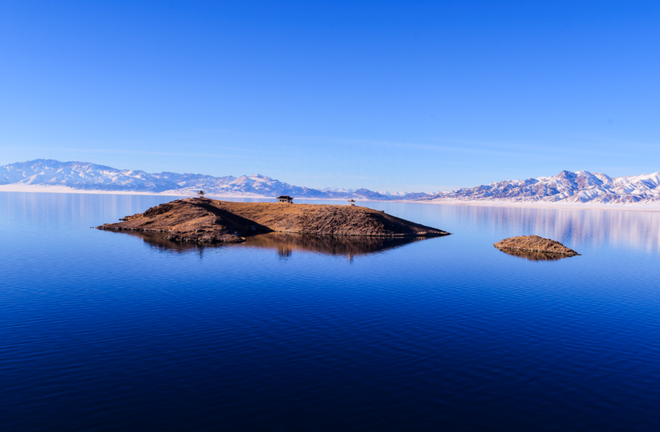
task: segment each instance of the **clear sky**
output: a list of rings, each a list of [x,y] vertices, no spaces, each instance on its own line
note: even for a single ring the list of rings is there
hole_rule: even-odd
[[[660,170],[660,1],[539,1],[230,1],[5,1],[0,2],[0,165],[37,158],[89,161],[121,168],[225,175],[262,174],[293,184],[315,187],[365,187],[376,190],[433,191],[509,179],[554,175],[564,169],[603,172],[613,176],[649,173]]]

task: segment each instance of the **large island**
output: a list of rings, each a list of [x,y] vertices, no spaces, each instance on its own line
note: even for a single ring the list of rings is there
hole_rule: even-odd
[[[119,222],[100,225],[97,229],[111,231],[127,231],[161,233],[167,241],[188,242],[207,244],[214,243],[235,243],[244,241],[246,236],[275,232],[324,236],[401,237],[429,237],[449,235],[448,232],[418,224],[389,215],[381,211],[359,206],[238,202],[231,202],[199,198],[190,198],[174,201],[150,208],[146,212],[126,217]]]

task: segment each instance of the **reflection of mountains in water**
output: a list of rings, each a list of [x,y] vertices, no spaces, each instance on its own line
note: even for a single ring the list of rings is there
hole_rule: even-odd
[[[527,251],[515,249],[498,248],[500,251],[512,256],[522,258],[533,261],[553,261],[560,260],[564,258],[570,258],[570,256],[561,254],[552,253],[536,251]]]
[[[660,251],[660,213],[651,211],[604,210],[585,208],[549,208],[445,205],[435,210],[437,217],[465,221],[466,229],[474,229],[477,224],[492,232],[497,231],[515,235],[534,234],[557,240],[572,248],[577,249],[585,246],[594,247],[606,245],[626,246],[656,253]],[[455,227],[452,231],[459,231]]]
[[[415,242],[426,239],[425,237],[362,237],[316,236],[292,234],[269,233],[246,238],[246,242],[224,246],[225,247],[247,247],[276,250],[281,257],[288,257],[295,251],[313,252],[338,256],[346,256],[350,259],[356,256],[372,254],[399,247]],[[166,240],[162,234],[157,233],[126,231],[119,232],[139,237],[152,247],[160,250],[181,253],[198,250],[210,247],[222,247],[222,245],[214,246],[206,245],[202,246],[195,243],[180,243]]]

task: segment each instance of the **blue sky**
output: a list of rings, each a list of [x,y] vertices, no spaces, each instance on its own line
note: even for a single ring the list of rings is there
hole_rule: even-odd
[[[83,1],[34,2],[27,0],[0,2],[0,165],[37,158],[89,161],[121,168],[227,175],[260,173],[294,184],[316,187],[365,187],[377,190],[432,191],[509,179],[553,175],[564,169],[604,172],[615,177],[660,171],[660,1],[329,1],[325,2]]]

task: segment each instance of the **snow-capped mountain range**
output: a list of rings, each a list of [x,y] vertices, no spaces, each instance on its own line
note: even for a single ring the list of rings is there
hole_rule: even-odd
[[[316,189],[292,185],[261,175],[216,177],[198,174],[182,174],[167,172],[150,174],[139,170],[122,170],[86,162],[64,162],[40,159],[31,161],[0,166],[0,185],[35,186],[57,186],[89,191],[143,192],[182,195],[192,195],[199,190],[204,190],[206,194],[219,196],[272,197],[280,195],[289,195],[297,198],[383,200],[400,200],[426,202],[465,201],[516,202],[557,202],[613,204],[660,204],[660,171],[653,174],[612,178],[604,174],[581,171],[574,172],[564,171],[555,176],[497,182],[471,188],[464,188],[432,194],[424,193],[376,192],[365,189],[342,189],[334,188]]]
[[[79,190],[99,191],[142,192],[182,195],[193,195],[201,189],[208,195],[226,196],[267,197],[271,198],[280,195],[288,195],[300,198],[335,199],[344,198],[354,198],[376,200],[388,200],[390,196],[364,189],[334,189],[330,188],[322,190],[291,185],[259,174],[236,177],[231,176],[219,177],[197,174],[181,174],[169,172],[149,173],[139,170],[122,170],[86,162],[66,162],[40,159],[31,161],[0,166],[0,185],[10,185],[61,186]]]
[[[564,171],[555,176],[498,182],[471,188],[463,188],[439,193],[424,199],[434,201],[456,200],[461,201],[497,201],[520,202],[557,202],[580,203],[619,204],[645,203],[650,204],[660,204],[660,172],[647,175],[629,176],[612,178],[604,174],[581,171],[574,172]]]

